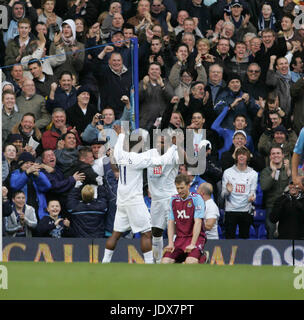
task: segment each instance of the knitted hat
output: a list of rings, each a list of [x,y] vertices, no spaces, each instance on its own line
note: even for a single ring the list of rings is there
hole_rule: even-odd
[[[19,134],[10,134],[7,141],[8,143],[12,143],[18,140],[23,141],[23,137]]]
[[[84,85],[82,85],[82,86],[78,88],[77,92],[77,96],[84,92],[88,92],[90,95],[90,91],[91,91],[89,87],[90,86]]]
[[[227,84],[229,84],[230,81],[238,79],[236,80],[238,80],[242,83],[241,77],[237,74],[236,73],[232,73],[228,78]]]
[[[26,162],[35,162],[35,158],[31,153],[27,152],[23,152],[23,154],[22,152],[18,159],[18,164],[21,165]]]
[[[274,128],[273,132],[275,133],[276,132],[283,132],[287,137],[288,133],[286,129],[283,125],[279,125],[278,127]]]
[[[203,82],[201,81],[195,81],[191,83],[190,88],[191,89],[197,85],[199,84],[203,84],[205,86]]]

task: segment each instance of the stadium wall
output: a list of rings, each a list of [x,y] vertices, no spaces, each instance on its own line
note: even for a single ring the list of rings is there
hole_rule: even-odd
[[[83,262],[100,263],[102,259],[104,251],[106,239],[66,238],[57,239],[47,238],[13,238],[3,237],[3,261],[25,261],[64,262],[68,263],[75,262]],[[244,264],[257,265],[271,265],[275,266],[286,265],[304,265],[304,241],[282,240],[209,240],[206,245],[205,249],[209,251],[210,259],[210,264],[225,265]],[[113,256],[112,262],[144,263],[140,248],[140,239],[123,239],[118,242],[117,247]]]

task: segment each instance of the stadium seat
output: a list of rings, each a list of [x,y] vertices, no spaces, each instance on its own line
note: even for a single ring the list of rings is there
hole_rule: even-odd
[[[253,225],[250,225],[249,235],[249,239],[257,239],[257,236],[256,231]]]
[[[266,210],[264,209],[256,209],[256,211],[255,209],[256,213],[254,217],[254,221],[257,222],[265,222],[266,214]]]
[[[258,208],[262,208],[263,204],[263,192],[260,185],[260,182],[258,182],[256,193],[256,199],[254,203],[255,207]]]
[[[224,220],[225,210],[223,209],[221,209],[219,210],[220,216],[218,221],[219,225],[221,225],[222,226],[224,222]]]
[[[265,224],[261,224],[258,229],[258,239],[267,239],[267,232],[265,226]]]
[[[224,239],[224,234],[223,236],[222,227],[221,229],[220,225],[218,225],[218,231],[219,239]]]

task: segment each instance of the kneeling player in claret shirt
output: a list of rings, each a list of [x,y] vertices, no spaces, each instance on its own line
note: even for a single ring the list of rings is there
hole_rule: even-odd
[[[187,264],[206,263],[208,260],[208,252],[204,251],[204,247],[207,239],[205,233],[203,220],[205,216],[205,207],[203,199],[199,194],[191,193],[190,190],[190,181],[188,176],[184,175],[178,175],[175,180],[175,182],[178,194],[172,197],[170,206],[171,210],[168,223],[168,244],[165,248],[165,253],[161,262],[165,264],[179,262],[184,262]],[[177,235],[173,241],[175,233]]]

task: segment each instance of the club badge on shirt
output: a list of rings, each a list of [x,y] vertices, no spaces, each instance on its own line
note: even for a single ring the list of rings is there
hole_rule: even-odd
[[[153,174],[154,176],[158,176],[162,175],[162,166],[157,166],[153,168]]]

